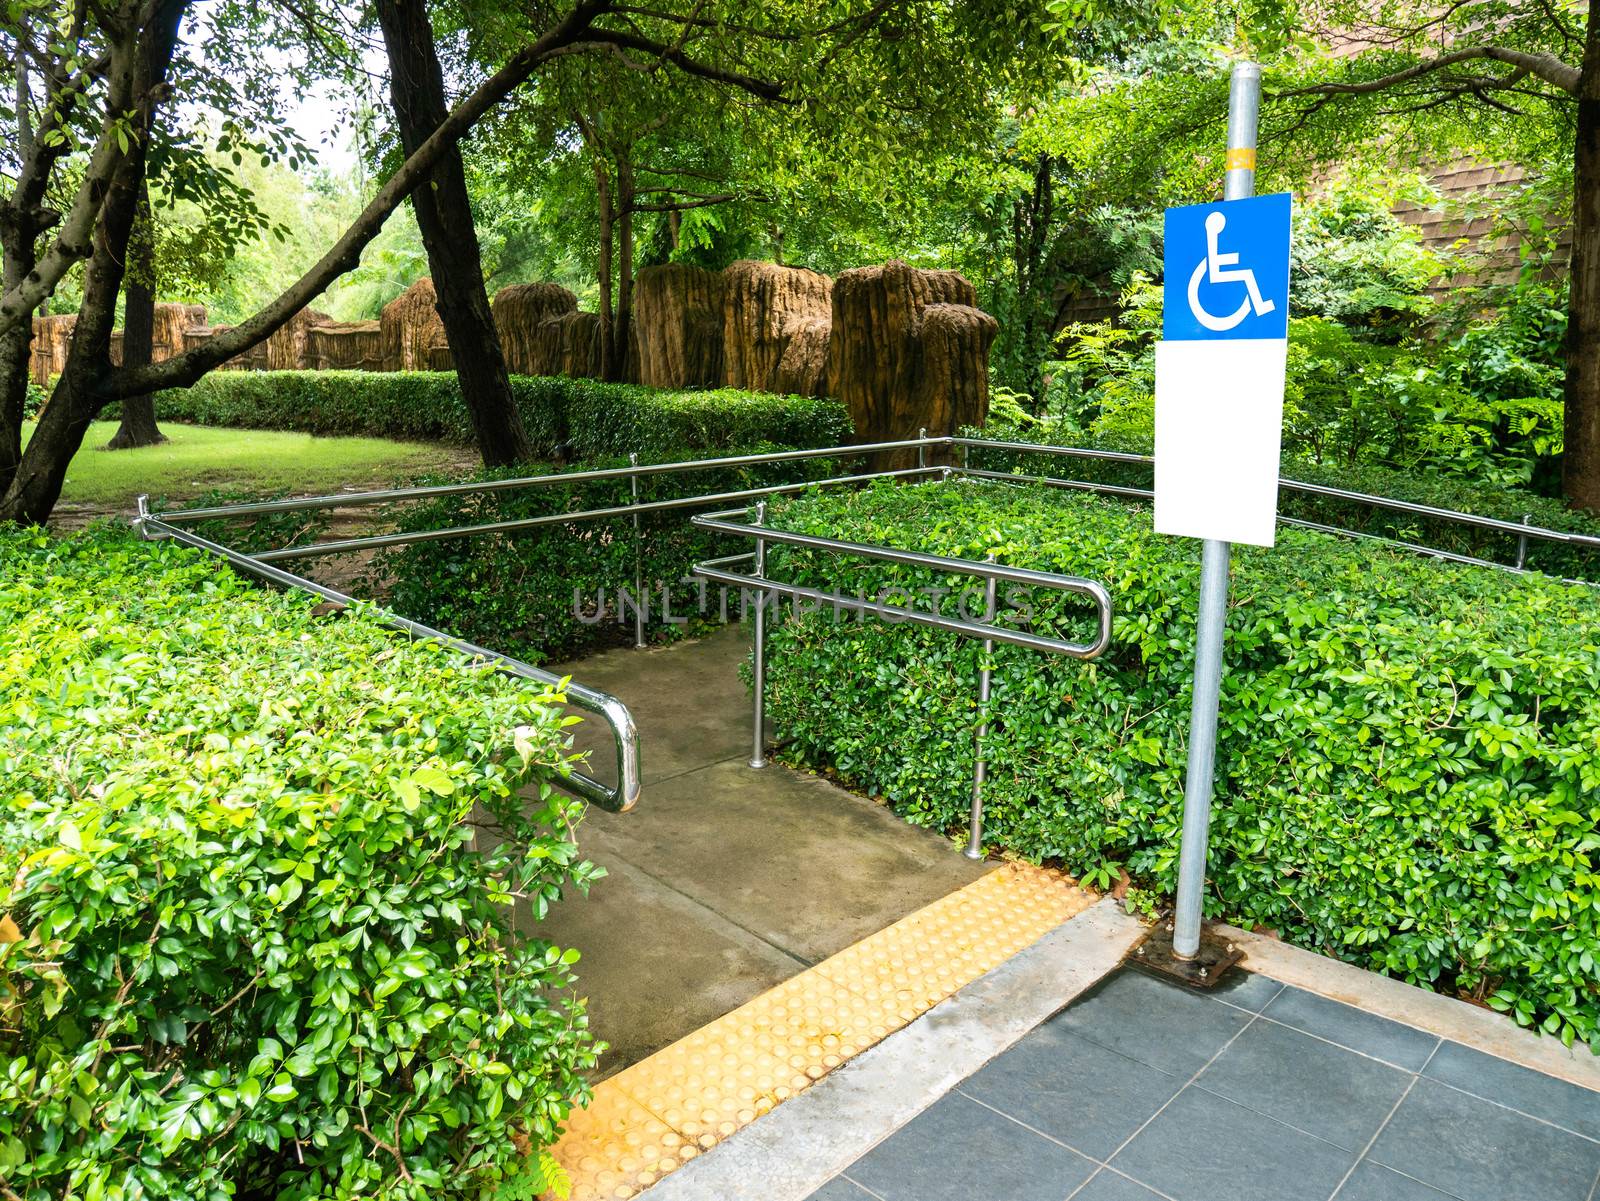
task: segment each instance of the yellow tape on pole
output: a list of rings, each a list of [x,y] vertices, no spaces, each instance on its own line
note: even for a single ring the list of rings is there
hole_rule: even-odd
[[[1239,147],[1227,150],[1225,162],[1226,169],[1231,170],[1241,169],[1254,170],[1256,166],[1256,149],[1252,147]]]

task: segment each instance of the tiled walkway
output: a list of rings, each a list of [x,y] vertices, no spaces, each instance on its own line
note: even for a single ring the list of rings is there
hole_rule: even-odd
[[[812,1201],[1411,1201],[1600,1201],[1600,1095],[1261,976],[1243,975],[1213,995],[1200,995],[1129,969],[1117,973],[968,1079],[812,1195]]]

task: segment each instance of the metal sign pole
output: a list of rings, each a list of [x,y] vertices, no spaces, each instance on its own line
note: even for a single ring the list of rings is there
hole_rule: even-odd
[[[1229,584],[1230,543],[1204,540],[1197,634],[1197,645],[1173,946],[1173,954],[1180,959],[1194,959],[1199,950],[1221,682],[1223,640]],[[1261,68],[1258,63],[1236,62],[1231,75],[1224,200],[1244,199],[1254,195],[1257,129],[1260,103]]]

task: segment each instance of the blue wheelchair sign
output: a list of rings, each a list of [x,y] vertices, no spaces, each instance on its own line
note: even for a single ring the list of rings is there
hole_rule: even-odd
[[[1286,192],[1247,199],[1166,209],[1164,227],[1164,338],[1171,341],[1234,339],[1283,339],[1287,338],[1291,196]]]

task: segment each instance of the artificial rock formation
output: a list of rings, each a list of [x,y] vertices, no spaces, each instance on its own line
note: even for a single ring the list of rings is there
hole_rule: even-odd
[[[57,314],[33,319],[33,338],[30,355],[30,377],[39,387],[48,387],[50,378],[64,369],[73,331],[77,318],[76,314]]]
[[[383,369],[383,343],[380,323],[376,321],[330,322],[308,328],[305,333],[303,368],[311,370],[355,370],[378,371]]]
[[[599,316],[594,313],[574,310],[547,317],[540,323],[527,360],[529,375],[564,375],[581,378],[598,378],[601,371],[601,345]]]
[[[154,305],[152,347],[152,362],[159,362],[175,357],[186,349],[185,335],[188,330],[206,326],[207,317],[205,305],[159,302]]]
[[[922,313],[922,371],[912,407],[918,415],[918,427],[925,426],[931,435],[951,434],[965,426],[982,426],[988,413],[988,355],[999,328],[995,318],[971,305],[937,304],[927,306]]]
[[[268,337],[262,345],[266,370],[303,370],[307,363],[307,342],[309,333],[312,329],[331,323],[332,319],[326,314],[307,308],[299,311],[286,323]]]
[[[30,358],[30,377],[41,387],[47,387],[51,376],[60,374],[66,363],[77,318],[74,313],[33,318],[34,337]],[[152,342],[152,362],[160,362],[180,354],[190,346],[189,335],[192,331],[205,328],[206,312],[204,305],[162,302],[154,306]],[[121,365],[122,333],[120,329],[112,332],[109,352],[112,364]]]
[[[219,365],[215,370],[268,370],[267,343],[261,342]],[[234,328],[226,325],[192,327],[184,332],[184,349],[192,349],[204,344],[212,338]]]
[[[443,323],[437,311],[437,296],[431,279],[423,276],[382,309],[380,319],[383,353],[383,369],[390,371],[428,371],[429,348],[446,341]]]
[[[810,270],[742,259],[724,270],[723,381],[728,387],[787,394],[822,395],[826,392],[833,281],[827,276]]]
[[[643,268],[636,276],[632,323],[633,352],[637,357],[637,373],[628,375],[644,385],[667,388],[714,387],[723,383],[725,274],[685,264],[668,264]]]
[[[833,285],[828,390],[847,405],[860,441],[873,442],[912,437],[924,426],[930,435],[949,434],[962,423],[981,423],[987,412],[987,355],[998,324],[975,307],[974,287],[957,272],[916,269],[896,260],[879,267],[858,268],[841,273]],[[915,456],[901,453],[887,460],[896,466],[909,462]]]
[[[573,293],[560,285],[544,283],[505,286],[495,294],[492,304],[494,318],[508,369],[511,373],[528,375],[549,374],[550,359],[546,347],[550,340],[542,328],[547,321],[577,312],[577,300]],[[558,362],[564,353],[564,349],[554,357]]]
[[[644,268],[637,275],[625,377],[656,387],[715,387],[836,397],[847,405],[862,442],[913,437],[920,427],[940,435],[983,422],[987,411],[988,355],[998,324],[976,308],[973,286],[955,272],[919,270],[899,261],[844,272],[836,280],[806,269],[742,260],[718,273],[680,263]],[[452,370],[453,365],[431,280],[424,277],[385,307],[380,321],[338,322],[306,309],[267,340],[222,366],[234,370]],[[554,283],[501,288],[493,300],[494,321],[512,373],[598,378],[601,371],[600,317],[578,310],[574,293]],[[159,304],[156,310],[154,358],[158,361],[203,344],[227,326],[206,327],[203,306]],[[76,318],[69,314],[35,319],[31,376],[43,385],[64,367]],[[879,463],[908,464],[915,456],[905,453]]]

